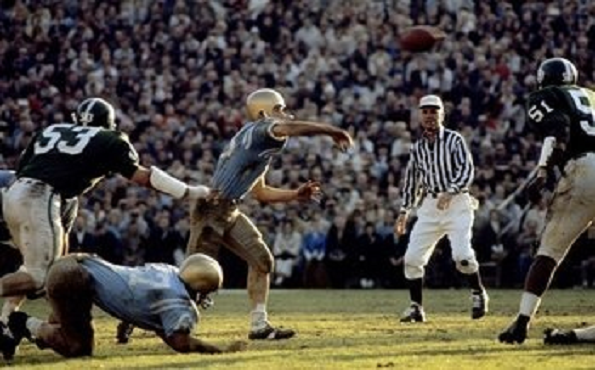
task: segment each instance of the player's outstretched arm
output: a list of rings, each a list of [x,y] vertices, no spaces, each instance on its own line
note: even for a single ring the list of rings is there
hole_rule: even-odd
[[[227,346],[222,347],[214,345],[194,337],[188,333],[178,332],[166,337],[162,336],[163,339],[166,344],[176,351],[182,353],[203,353],[210,354],[223,353],[236,352],[245,350],[247,346],[246,342],[240,341],[236,341]]]
[[[149,187],[164,193],[168,194],[177,199],[185,198],[194,199],[206,198],[210,193],[210,188],[201,185],[195,186],[191,186],[175,178],[164,171],[154,166],[149,169],[142,166],[139,166],[130,179],[133,182],[143,186]]]
[[[280,137],[309,136],[324,135],[330,137],[341,150],[346,150],[353,146],[353,141],[348,132],[344,130],[324,123],[296,120],[279,120],[272,128],[272,132],[275,136]]]
[[[284,202],[290,202],[295,200],[302,201],[316,200],[322,195],[320,183],[313,181],[309,181],[303,184],[298,189],[282,189],[268,186],[265,182],[264,177],[261,177],[254,186],[251,192],[252,196],[258,201],[267,203]]]

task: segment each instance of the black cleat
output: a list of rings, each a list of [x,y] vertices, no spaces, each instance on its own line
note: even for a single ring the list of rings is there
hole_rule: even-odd
[[[9,329],[4,323],[0,322],[0,351],[2,354],[3,358],[6,362],[10,362],[13,360],[18,344]]]
[[[426,322],[426,316],[422,306],[416,303],[412,303],[411,306],[406,309],[401,317],[400,322],[406,323],[415,322]]]
[[[273,327],[269,322],[265,328],[255,331],[251,331],[247,337],[251,340],[279,340],[292,338],[297,333],[293,330]]]
[[[474,293],[472,295],[472,301],[473,303],[472,308],[472,319],[478,319],[484,317],[488,311],[489,298],[485,290],[480,292]]]
[[[526,340],[527,336],[528,329],[529,323],[529,318],[523,315],[519,315],[515,321],[504,331],[500,334],[498,338],[500,342],[510,344],[516,343],[521,344]]]
[[[21,340],[25,338],[32,342],[33,338],[31,333],[26,325],[29,315],[24,312],[16,311],[9,315],[8,327],[14,338],[17,344],[20,344]]]
[[[131,335],[135,327],[131,324],[123,321],[118,324],[117,329],[117,333],[116,337],[118,345],[119,344],[125,344],[129,342],[130,338]]]
[[[578,338],[576,334],[573,330],[561,330],[553,328],[547,328],[544,332],[544,336],[543,340],[544,344],[549,345],[565,345],[574,344],[579,342]]]

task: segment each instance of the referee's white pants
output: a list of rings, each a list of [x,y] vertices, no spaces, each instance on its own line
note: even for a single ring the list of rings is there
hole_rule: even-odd
[[[459,271],[465,274],[472,274],[478,271],[478,263],[471,245],[471,233],[474,217],[475,199],[466,192],[454,195],[448,208],[444,210],[437,209],[438,199],[431,196],[426,196],[417,212],[418,218],[411,232],[410,239],[404,258],[404,272],[407,279],[418,279],[424,276],[425,268],[431,256],[438,241],[446,234],[449,238],[452,250],[452,257]]]
[[[52,187],[38,180],[26,178],[20,178],[3,192],[3,207],[4,217],[15,245],[22,253],[24,262],[21,269],[29,273],[35,282],[37,290],[43,287],[49,267],[55,259],[62,255],[64,234],[60,216],[61,197],[53,191]]]

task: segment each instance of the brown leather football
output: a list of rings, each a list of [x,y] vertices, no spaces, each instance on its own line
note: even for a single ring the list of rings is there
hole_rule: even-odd
[[[418,25],[406,29],[400,36],[400,44],[402,49],[411,52],[423,52],[432,49],[436,44],[444,39],[446,35],[443,31],[433,26],[422,25]]]

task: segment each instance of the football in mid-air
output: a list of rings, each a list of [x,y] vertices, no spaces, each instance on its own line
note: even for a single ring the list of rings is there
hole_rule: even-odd
[[[423,52],[432,49],[436,44],[445,39],[446,35],[443,31],[433,26],[419,25],[406,29],[400,36],[400,45],[403,50],[414,52]]]

